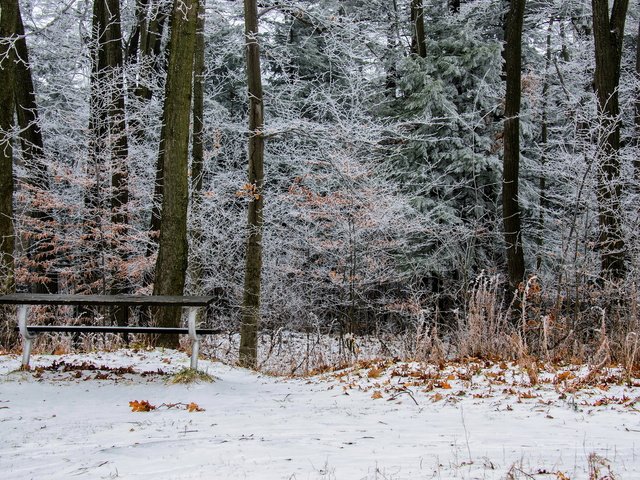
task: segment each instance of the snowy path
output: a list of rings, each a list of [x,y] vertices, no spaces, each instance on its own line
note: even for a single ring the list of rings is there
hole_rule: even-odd
[[[83,372],[79,379],[72,373],[45,372],[38,378],[31,373],[15,372],[20,360],[14,356],[0,356],[0,471],[6,479],[122,478],[127,479],[406,479],[439,478],[446,479],[505,478],[511,468],[513,478],[559,478],[558,471],[572,479],[587,478],[587,456],[593,452],[607,458],[618,480],[640,478],[640,416],[635,409],[581,409],[560,401],[547,405],[534,401],[510,402],[502,398],[463,397],[459,402],[431,402],[426,394],[415,395],[417,406],[408,395],[399,396],[397,401],[373,400],[370,392],[349,391],[347,396],[340,385],[317,381],[276,379],[216,363],[202,362],[202,366],[219,379],[214,384],[165,385],[165,377],[128,375],[118,379],[94,380],[95,372]],[[113,353],[63,356],[66,361],[92,361],[99,365],[133,365],[142,370],[174,370],[189,363],[186,355],[173,352],[146,352],[138,354]],[[161,408],[150,412],[132,412],[128,405],[131,400],[148,400],[151,404],[195,402],[206,411],[200,412]],[[34,356],[35,364],[50,364],[55,357]]]

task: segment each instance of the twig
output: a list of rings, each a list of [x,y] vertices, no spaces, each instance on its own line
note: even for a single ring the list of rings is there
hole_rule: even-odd
[[[390,400],[394,400],[399,397],[402,393],[407,393],[417,406],[419,406],[419,405],[414,396],[412,392],[406,387],[404,387],[401,389],[395,394],[388,399]]]

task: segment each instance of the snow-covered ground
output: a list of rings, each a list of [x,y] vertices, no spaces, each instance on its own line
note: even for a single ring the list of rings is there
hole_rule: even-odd
[[[174,351],[141,351],[121,350],[116,352],[32,357],[33,372],[17,371],[21,359],[14,355],[0,355],[0,477],[10,479],[122,478],[127,479],[432,479],[640,479],[640,395],[635,379],[622,379],[615,370],[589,374],[585,367],[545,367],[469,362],[439,366],[369,360],[347,369],[294,379],[263,375],[220,363],[201,360],[199,367],[218,378],[214,383],[170,384],[166,380],[190,362],[186,354]],[[132,412],[131,401],[146,401],[158,408],[148,412]],[[204,411],[186,409],[192,402]]]

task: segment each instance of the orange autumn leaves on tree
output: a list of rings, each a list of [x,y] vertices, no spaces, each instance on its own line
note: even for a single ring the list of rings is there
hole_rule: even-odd
[[[201,412],[206,410],[194,402],[186,403],[177,402],[179,403],[164,403],[158,406],[151,405],[147,400],[135,400],[129,402],[132,412],[149,412],[157,409],[163,407],[169,409],[182,409],[186,410],[191,413],[194,412]]]
[[[248,197],[252,199],[259,200],[260,198],[260,194],[256,185],[252,183],[246,183],[240,190],[236,191],[236,196],[240,198],[244,197]]]

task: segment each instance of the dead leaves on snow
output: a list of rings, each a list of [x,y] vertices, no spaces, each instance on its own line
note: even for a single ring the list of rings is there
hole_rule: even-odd
[[[151,405],[147,400],[135,400],[129,402],[132,412],[149,412],[160,408],[173,409],[180,409],[185,410],[191,413],[194,412],[201,412],[206,410],[194,402],[186,403],[179,402],[177,403],[164,403],[158,406]]]
[[[148,401],[144,400],[139,401],[135,400],[129,402],[129,406],[131,407],[133,413],[134,412],[148,412],[156,409],[157,407],[153,405],[151,405]]]
[[[621,369],[604,368],[596,374],[586,366],[545,364],[534,360],[519,363],[499,361],[491,361],[471,358],[460,361],[443,362],[437,365],[417,362],[402,362],[397,359],[376,359],[361,361],[355,365],[341,370],[324,369],[321,378],[331,382],[330,389],[337,384],[342,387],[343,394],[347,395],[353,390],[368,392],[373,400],[397,401],[401,394],[407,394],[417,404],[418,393],[427,393],[428,401],[455,403],[465,396],[478,401],[491,398],[513,400],[517,403],[534,402],[546,405],[578,395],[575,403],[588,407],[600,407],[608,405],[621,405],[627,408],[634,408],[635,403],[640,403],[640,397],[632,400],[627,396],[618,394],[599,397],[598,393],[607,392],[611,387],[631,387],[640,386],[639,380],[625,377]],[[611,392],[618,393],[619,388]]]

